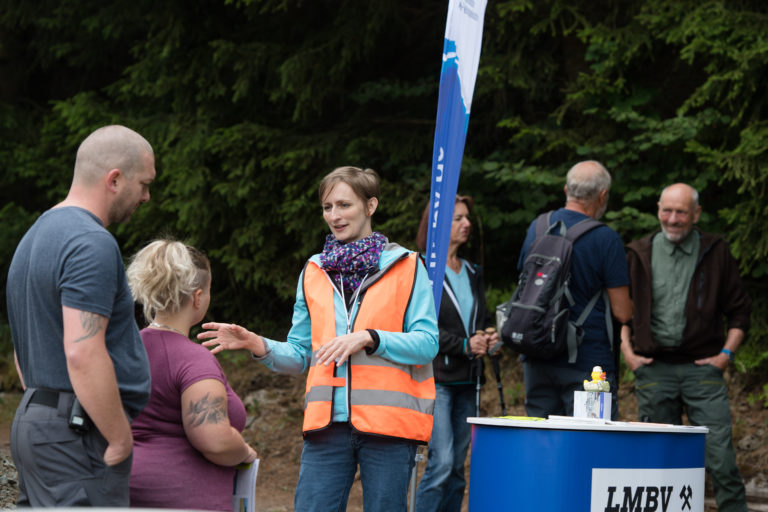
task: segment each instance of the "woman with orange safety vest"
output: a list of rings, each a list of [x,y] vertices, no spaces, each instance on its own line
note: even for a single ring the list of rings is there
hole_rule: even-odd
[[[343,511],[359,464],[365,512],[405,511],[409,481],[418,443],[428,443],[431,434],[435,389],[431,362],[438,351],[438,332],[433,297],[427,273],[417,254],[394,244],[371,228],[371,218],[378,204],[379,179],[374,170],[340,166],[320,182],[319,195],[324,218],[330,229],[322,253],[311,256],[300,276],[291,329],[284,343],[262,337],[236,324],[206,323],[198,337],[215,353],[224,350],[246,349],[267,366],[276,372],[297,373],[308,371],[304,410],[304,444],[294,506],[296,511]]]

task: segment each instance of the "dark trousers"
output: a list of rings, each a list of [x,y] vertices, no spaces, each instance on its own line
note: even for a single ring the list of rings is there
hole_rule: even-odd
[[[635,371],[639,417],[648,416],[652,422],[681,424],[684,409],[692,425],[708,426],[709,432],[706,436],[706,468],[714,485],[718,512],[747,512],[745,489],[736,464],[735,453],[732,442],[730,409],[727,389],[721,370],[711,365],[673,364],[656,361],[650,365],[642,366]]]
[[[568,367],[559,367],[540,361],[527,358],[523,365],[525,388],[526,395],[525,402],[527,416],[546,418],[550,415],[573,416],[574,404],[574,391],[584,391],[583,380],[590,380],[590,372]],[[611,417],[614,421],[618,419],[617,377],[615,372],[606,372],[606,380],[610,383],[611,399]]]
[[[18,506],[23,507],[82,507],[87,506],[110,507],[129,507],[129,485],[132,456],[114,466],[107,466],[102,459],[108,443],[95,427],[91,427],[88,432],[81,434],[69,428],[68,423],[73,397],[72,393],[60,393],[57,406],[32,403],[30,399],[35,389],[27,389],[18,407],[12,424],[11,437],[11,453],[19,475],[19,493]]]

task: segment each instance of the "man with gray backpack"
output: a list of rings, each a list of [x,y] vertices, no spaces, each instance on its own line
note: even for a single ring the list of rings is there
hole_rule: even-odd
[[[573,415],[573,392],[582,388],[584,380],[596,365],[602,366],[614,391],[617,385],[617,360],[618,332],[613,336],[613,318],[623,325],[632,319],[632,306],[628,291],[629,280],[623,244],[618,234],[606,225],[596,221],[605,214],[611,182],[610,174],[598,161],[584,161],[573,166],[568,173],[564,190],[566,197],[565,207],[541,215],[531,223],[519,257],[520,282],[513,298],[499,308],[505,319],[501,331],[503,343],[522,354],[526,397],[526,411],[529,416]],[[612,416],[615,420],[618,410],[616,396],[613,392]]]

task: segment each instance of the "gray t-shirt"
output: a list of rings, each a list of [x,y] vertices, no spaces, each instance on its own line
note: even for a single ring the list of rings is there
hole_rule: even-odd
[[[26,386],[72,391],[63,348],[62,305],[108,317],[106,348],[113,362],[123,405],[133,417],[148,403],[151,387],[148,359],[134,317],[134,302],[127,282],[123,261],[116,241],[96,216],[86,210],[75,207],[60,207],[45,212],[25,234],[17,248],[10,266],[6,290],[9,320],[14,345]]]

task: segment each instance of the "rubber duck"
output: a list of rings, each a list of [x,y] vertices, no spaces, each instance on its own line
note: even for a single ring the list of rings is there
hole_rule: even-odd
[[[602,392],[606,392],[610,391],[610,383],[606,379],[606,372],[603,371],[601,366],[594,366],[591,375],[592,381],[584,380],[584,391]]]

